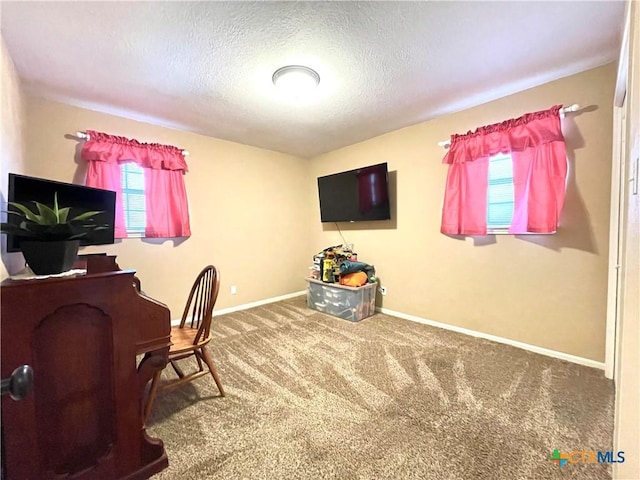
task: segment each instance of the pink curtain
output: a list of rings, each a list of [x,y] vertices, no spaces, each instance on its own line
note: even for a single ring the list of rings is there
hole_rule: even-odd
[[[464,135],[452,135],[450,148],[442,161],[449,164],[443,209],[441,231],[446,234],[486,235],[487,186],[488,182],[488,157],[501,153],[510,153],[513,161],[514,193],[514,215],[509,233],[552,233],[556,231],[560,214],[564,201],[567,166],[564,138],[561,130],[559,112],[561,105],[556,105],[550,109],[526,114],[519,118],[479,128]]]
[[[89,162],[86,183],[87,186],[109,190],[116,192],[115,230],[114,233],[115,238],[126,238],[127,234],[125,221],[124,208],[122,196],[122,189],[120,165],[118,163],[96,162]]]
[[[146,218],[147,222],[145,236],[165,238],[191,236],[190,228],[187,197],[183,176],[188,169],[181,150],[175,147],[166,145],[143,143],[123,137],[87,130],[90,138],[82,147],[81,157],[89,163],[86,185],[116,191],[116,238],[123,238],[127,237],[124,219],[124,210],[122,198],[121,171],[120,167],[122,163],[133,162],[145,169]]]
[[[481,157],[472,162],[451,164],[448,171],[442,219],[441,232],[446,234],[463,235],[486,235],[488,169],[489,157]]]
[[[186,237],[191,235],[188,208],[186,200],[186,194],[182,171],[174,170],[145,169],[145,188],[148,193],[146,197],[146,221],[145,236],[158,238],[169,237]]]

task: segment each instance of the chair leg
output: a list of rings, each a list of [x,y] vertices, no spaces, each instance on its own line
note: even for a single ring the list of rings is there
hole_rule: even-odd
[[[180,378],[184,378],[184,374],[183,372],[177,364],[172,360],[170,360],[170,363],[173,368],[175,372],[178,376]]]
[[[203,357],[210,371],[219,390],[222,397],[224,397],[225,393],[220,380],[219,376],[209,352],[205,346],[200,349]]]
[[[157,371],[154,375],[152,381],[149,392],[146,404],[144,410],[143,422],[146,425],[148,418],[149,418],[153,403],[159,386],[161,374],[162,371]]]
[[[195,355],[199,370],[199,371],[203,371],[204,370],[201,358],[201,355],[196,354],[199,352],[195,351],[196,355]]]

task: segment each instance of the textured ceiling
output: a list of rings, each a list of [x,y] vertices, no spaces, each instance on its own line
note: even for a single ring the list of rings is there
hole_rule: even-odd
[[[444,114],[460,110],[617,59],[625,11],[624,2],[612,1],[411,2],[1,2],[0,11],[3,38],[28,93],[144,121],[301,156],[310,157]],[[280,97],[271,82],[272,72],[286,64],[302,64],[317,70],[322,80],[313,97],[300,104]]]

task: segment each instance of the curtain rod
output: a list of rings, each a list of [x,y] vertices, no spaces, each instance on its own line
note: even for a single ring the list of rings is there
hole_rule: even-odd
[[[574,112],[580,109],[581,108],[579,104],[575,104],[562,108],[559,110],[559,114],[561,118],[564,118],[565,114],[569,112]],[[442,141],[438,142],[438,146],[445,148],[449,148],[450,146],[450,140],[445,140],[447,141]]]
[[[78,138],[86,140],[90,140],[90,135],[85,132],[79,131],[77,131],[75,136]],[[182,152],[181,152],[183,156],[188,156],[189,154],[190,153],[186,150],[182,150]]]

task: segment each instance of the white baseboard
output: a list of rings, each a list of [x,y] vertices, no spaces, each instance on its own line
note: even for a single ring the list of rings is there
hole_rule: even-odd
[[[307,291],[305,290],[276,297],[274,297],[258,301],[218,310],[213,310],[213,317],[218,316],[259,306],[303,295],[306,295]],[[175,319],[171,321],[171,326],[176,326],[180,324],[181,319]]]
[[[485,339],[496,342],[509,345],[536,353],[555,358],[590,367],[604,370],[605,366],[604,362],[599,362],[589,359],[541,347],[528,344],[505,338],[492,335],[456,326],[442,323],[416,316],[383,308],[377,307],[376,311],[389,315],[439,328],[445,329],[472,336]]]

